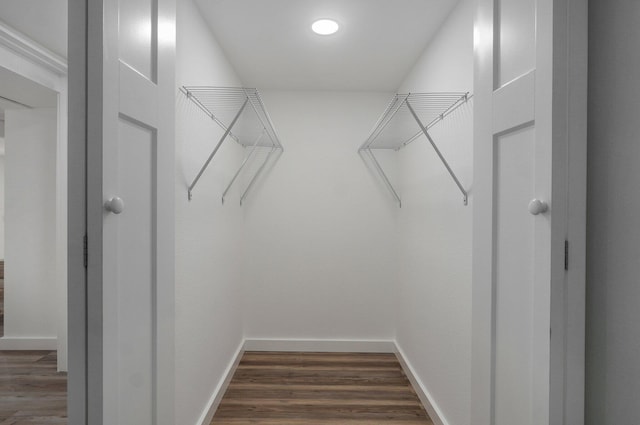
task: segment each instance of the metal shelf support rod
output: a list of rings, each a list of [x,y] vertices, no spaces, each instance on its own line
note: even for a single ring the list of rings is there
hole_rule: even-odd
[[[397,193],[377,159],[370,148],[364,150],[366,150],[369,154],[372,159],[374,165],[380,175],[390,191],[395,198],[398,203],[400,208],[402,207],[402,203],[401,199]]]
[[[242,206],[244,201],[247,197],[248,193],[266,166],[272,154],[277,150],[284,150],[281,148],[273,147],[268,154],[264,161],[251,180],[240,199],[240,205]]]
[[[461,192],[462,192],[464,205],[468,205],[468,194],[453,171],[433,140],[428,131],[422,123],[418,116],[409,102],[405,101],[406,105],[416,121],[420,128],[431,144],[440,159],[455,182]]]
[[[244,110],[250,99],[246,98],[242,106],[225,132],[201,169],[192,183],[189,187],[188,192],[188,199],[191,200],[192,198],[192,191],[213,158],[229,134]]]
[[[223,193],[222,198],[222,204],[224,204],[225,198],[228,192],[247,163],[254,153],[256,149],[266,130],[264,130],[256,139],[249,153],[243,161],[239,168],[228,185]]]

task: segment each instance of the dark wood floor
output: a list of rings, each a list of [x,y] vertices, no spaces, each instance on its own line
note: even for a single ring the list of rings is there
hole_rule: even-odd
[[[415,393],[394,354],[287,353],[269,353],[247,352],[243,357],[217,412],[210,424],[248,424],[291,425],[326,424],[363,425],[368,424],[433,425]]]
[[[4,334],[4,284],[3,271],[1,274],[2,278],[0,278],[0,337],[5,335]],[[2,268],[3,270],[3,265]]]
[[[57,357],[55,352],[45,351],[0,351],[0,425],[35,425],[66,424],[66,373],[57,373]]]

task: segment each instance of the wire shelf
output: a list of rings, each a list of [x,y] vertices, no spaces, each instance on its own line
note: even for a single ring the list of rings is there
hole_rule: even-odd
[[[435,151],[462,194],[464,205],[468,205],[468,194],[444,157],[429,133],[429,129],[441,121],[458,108],[467,102],[473,96],[466,92],[439,92],[435,93],[420,93],[396,94],[374,126],[369,136],[357,151],[362,155],[366,153],[400,207],[402,203],[401,199],[372,150],[379,149],[388,149],[399,150],[421,137],[425,136]]]
[[[416,120],[412,113],[410,107],[414,110],[420,121],[428,130],[455,110],[467,102],[472,96],[467,92],[439,92],[435,93],[422,93],[396,94],[376,123],[370,135],[359,149],[390,149],[399,150],[417,139],[425,133],[416,126]]]
[[[244,147],[251,147],[251,150],[230,182],[222,196],[223,203],[228,192],[257,148],[271,148],[271,152],[284,151],[283,147],[278,137],[271,119],[265,107],[259,92],[256,88],[233,87],[198,86],[183,86],[179,89],[187,98],[193,102],[208,116],[224,130],[224,134],[217,144],[188,189],[188,198],[192,200],[192,192],[204,172],[226,139],[231,138]],[[271,156],[271,153],[265,160],[263,165],[250,181],[241,198],[241,204],[257,178]]]
[[[179,89],[207,115],[226,131],[245,101],[248,100],[248,107],[240,115],[229,136],[237,142],[245,146],[251,146],[257,137],[264,132],[267,137],[263,137],[257,145],[283,149],[272,122],[258,90],[254,88],[202,86],[183,86]]]

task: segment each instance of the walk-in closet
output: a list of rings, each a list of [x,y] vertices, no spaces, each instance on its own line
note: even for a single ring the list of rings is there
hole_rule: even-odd
[[[534,313],[543,314],[544,295],[533,293],[536,234],[543,235],[551,199],[540,176],[546,174],[543,149],[535,144],[535,110],[529,102],[535,94],[536,11],[523,2],[503,5],[499,16],[517,37],[497,39],[494,87],[499,89],[494,127],[493,170],[474,170],[474,164],[491,146],[474,141],[487,118],[482,110],[479,126],[476,121],[478,95],[477,3],[472,1],[235,2],[179,1],[177,18],[175,194],[176,216],[176,421],[202,424],[249,420],[332,422],[367,420],[377,423],[414,418],[416,423],[471,424],[472,381],[477,382],[482,349],[494,358],[495,423],[509,423],[537,409],[529,391],[538,385],[530,373],[539,357],[526,348],[542,339]],[[494,298],[489,304],[473,293],[473,252],[490,251],[493,238],[495,255]],[[493,205],[479,204],[499,214],[494,237],[482,233],[492,220],[474,223],[475,194],[488,190],[488,179],[495,179]],[[384,374],[405,378],[418,397],[397,399],[373,385]],[[473,335],[482,335],[484,309],[495,315],[494,346],[473,343]],[[335,34],[314,34],[313,22],[332,19]],[[326,394],[319,382],[334,385],[335,394]],[[358,393],[368,381],[371,400]],[[485,246],[474,247],[474,235],[485,239]],[[330,374],[342,366],[343,380]],[[426,418],[417,413],[415,402],[423,407]],[[348,353],[359,353],[363,357],[351,360]],[[386,363],[390,353],[399,363]],[[507,391],[517,380],[519,390]]]
[[[467,194],[473,183],[473,37],[474,1],[408,1],[400,2],[301,3],[213,2],[181,2],[178,12],[176,96],[176,382],[176,410],[178,423],[208,423],[214,411],[220,411],[213,424],[238,411],[239,396],[229,406],[216,391],[236,393],[245,386],[223,381],[253,371],[251,358],[241,361],[242,352],[289,352],[364,353],[375,356],[401,353],[404,365],[435,423],[469,423],[471,348],[471,263],[472,209]],[[363,402],[364,394],[342,392],[343,405],[325,404],[325,416],[309,416],[310,420],[368,420],[384,424],[384,401]],[[251,418],[303,420],[304,401],[293,398],[290,410],[259,404]],[[412,402],[392,400],[387,393],[387,420],[406,420],[416,413]],[[341,27],[334,35],[321,36],[312,32],[313,18],[334,18]],[[332,360],[306,365],[306,373],[327,380]],[[343,358],[352,376],[375,382],[374,374]],[[395,369],[401,378],[405,372],[380,363],[369,363],[388,374]],[[264,377],[245,378],[262,384],[263,391],[270,391]],[[298,389],[301,382],[292,376],[287,383]],[[340,412],[349,408],[362,410],[347,416]],[[284,375],[296,374],[293,360]],[[247,388],[249,404],[258,397]],[[438,398],[428,402],[427,388]],[[305,382],[313,390],[313,378]],[[370,386],[372,395],[381,389]]]

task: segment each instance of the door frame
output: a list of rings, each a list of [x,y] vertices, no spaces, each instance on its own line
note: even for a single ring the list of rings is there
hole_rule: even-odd
[[[552,258],[551,319],[550,365],[553,370],[563,370],[563,374],[550,376],[549,424],[584,424],[585,255],[586,237],[586,166],[587,80],[587,0],[538,0],[538,6],[553,14],[553,38],[544,41],[553,48],[553,63],[542,63],[553,82],[552,100],[553,108],[553,128],[546,129],[554,138],[553,151],[554,161],[565,161],[564,175],[553,176],[552,197],[566,202],[555,205],[556,223],[552,229],[551,242],[556,248],[568,240],[568,269],[561,279],[557,271],[564,265],[564,258]],[[476,173],[474,180],[472,303],[472,364],[471,407],[472,417],[479,423],[490,423],[492,416],[492,368],[493,320],[492,306],[493,288],[493,256],[486,244],[493,239],[493,226],[485,221],[487,216],[492,216],[493,194],[485,176]],[[477,11],[474,26],[475,73],[474,92],[476,99],[474,115],[474,140],[489,143],[493,138],[493,111],[491,107],[495,84],[493,72],[495,43],[493,33],[496,0],[477,0]],[[474,152],[474,169],[478,171],[480,163],[492,163],[493,158],[477,148]]]
[[[88,90],[87,85],[87,0],[69,0],[68,5],[69,122],[68,127],[69,138],[68,143],[68,305],[69,331],[69,363],[71,367],[68,374],[67,390],[68,394],[67,412],[69,424],[94,424],[96,417],[88,418],[88,356],[87,343],[88,339],[87,322],[87,269],[85,263],[87,220],[86,202],[87,194],[87,101]]]
[[[0,22],[0,66],[51,90],[58,93],[57,112],[56,177],[56,203],[55,207],[56,235],[56,266],[55,273],[57,314],[56,312],[57,331],[58,371],[67,371],[67,346],[68,335],[67,324],[67,153],[68,145],[67,141],[68,91],[66,60],[11,27]],[[2,337],[0,341],[0,349],[13,350],[50,349],[49,342],[36,339],[13,340]]]

